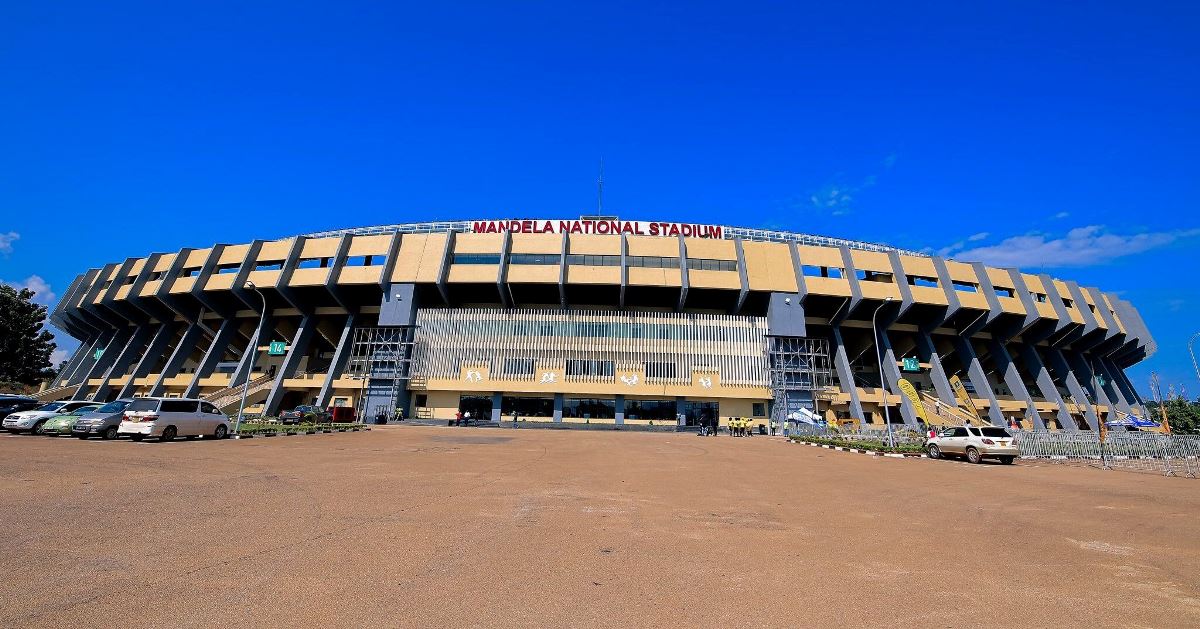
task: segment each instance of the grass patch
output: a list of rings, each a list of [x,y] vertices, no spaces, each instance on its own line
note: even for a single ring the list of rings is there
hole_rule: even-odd
[[[799,443],[808,443],[850,448],[881,453],[924,453],[923,445],[918,443],[907,443],[897,442],[894,447],[888,445],[885,440],[870,438],[860,438],[850,439],[838,436],[817,436],[800,435],[790,437],[791,441]]]

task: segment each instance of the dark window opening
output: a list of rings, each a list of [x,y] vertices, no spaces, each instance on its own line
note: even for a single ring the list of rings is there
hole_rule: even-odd
[[[688,258],[687,262],[689,270],[733,271],[738,271],[737,260],[727,260]]]
[[[572,254],[567,256],[567,264],[590,266],[621,266],[621,256],[617,255],[601,255],[579,254]]]
[[[593,376],[610,377],[615,374],[613,361],[587,360],[567,360],[565,367],[565,376]]]
[[[616,406],[614,399],[576,398],[568,397],[564,399],[562,414],[564,417],[583,418],[611,419],[615,417]]]
[[[453,254],[451,257],[451,264],[486,265],[498,265],[500,262],[500,254]]]
[[[510,263],[516,265],[559,265],[562,257],[558,254],[512,254],[509,258]]]

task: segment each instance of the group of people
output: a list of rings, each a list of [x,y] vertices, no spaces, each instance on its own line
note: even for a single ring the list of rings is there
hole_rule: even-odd
[[[463,426],[467,425],[471,422],[472,418],[471,410],[470,412],[469,410],[464,413],[463,411],[458,411],[455,416],[453,424],[455,426]]]
[[[752,419],[739,417],[730,417],[727,426],[730,436],[739,437],[751,436],[753,428]],[[714,436],[718,434],[719,430],[719,422],[718,418],[703,416],[700,421],[700,436]],[[774,434],[774,422],[772,422],[772,434]]]

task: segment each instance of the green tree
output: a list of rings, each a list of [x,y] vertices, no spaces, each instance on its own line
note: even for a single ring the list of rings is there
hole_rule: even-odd
[[[1169,424],[1173,433],[1184,434],[1200,434],[1200,401],[1195,402],[1178,398],[1169,400],[1165,404]],[[1157,403],[1152,402],[1147,405],[1151,420],[1161,421],[1161,415]]]
[[[0,285],[0,382],[9,382],[32,386],[55,375],[51,365],[51,354],[56,348],[53,334],[44,328],[48,308],[32,301],[35,293],[27,289],[18,290],[8,285]]]

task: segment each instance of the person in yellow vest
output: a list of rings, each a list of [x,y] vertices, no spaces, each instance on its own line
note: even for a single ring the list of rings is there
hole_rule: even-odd
[[[773,416],[769,421],[770,432],[771,436],[776,436],[777,430],[778,424],[777,426],[777,421]]]
[[[745,422],[744,418],[739,417],[736,419],[737,423],[737,436],[741,437],[745,435]]]

